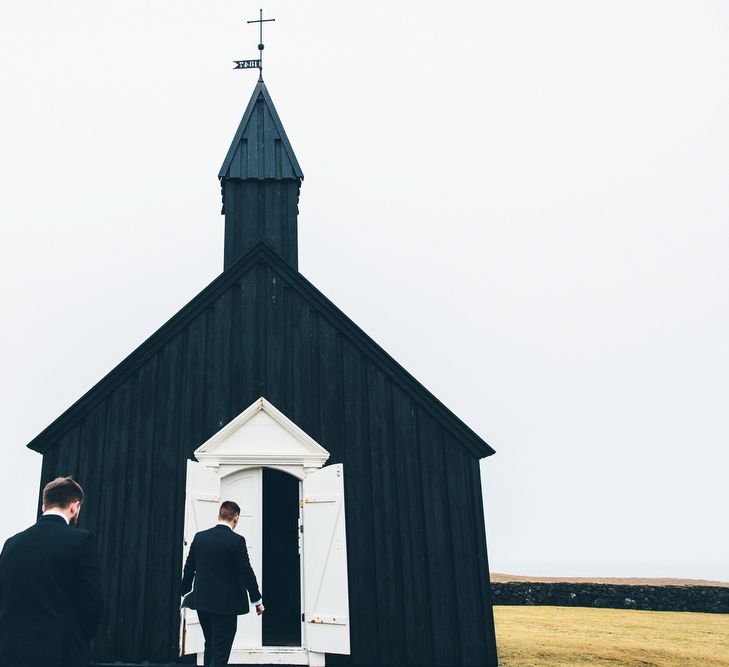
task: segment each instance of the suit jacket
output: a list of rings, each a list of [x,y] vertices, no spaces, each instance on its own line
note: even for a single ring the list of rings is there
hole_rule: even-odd
[[[251,567],[245,539],[223,524],[195,534],[185,565],[180,588],[181,595],[188,593],[194,587],[192,607],[198,610],[212,613],[234,615],[244,614],[250,612],[250,600],[259,600],[261,596],[255,575]]]
[[[52,664],[67,667],[89,667],[89,642],[94,636],[103,611],[98,554],[92,534],[88,531],[68,526],[63,517],[50,515],[41,517],[36,524],[7,540],[0,555],[0,665],[18,667],[47,667]]]

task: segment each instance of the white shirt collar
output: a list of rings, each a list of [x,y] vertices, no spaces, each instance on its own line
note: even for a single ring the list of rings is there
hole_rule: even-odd
[[[60,511],[61,510],[53,509],[49,509],[49,510],[44,511],[43,516],[59,516],[63,518],[67,525],[69,524],[69,521],[65,514]]]
[[[218,520],[217,525],[222,526],[224,526],[230,529],[230,530],[234,530],[233,529],[227,522],[219,521]]]

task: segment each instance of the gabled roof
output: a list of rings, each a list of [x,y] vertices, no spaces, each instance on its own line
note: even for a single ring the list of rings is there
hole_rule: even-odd
[[[31,449],[42,453],[57,442],[62,435],[94,407],[107,398],[127,377],[158,352],[175,336],[195,319],[252,268],[257,264],[265,264],[277,272],[295,290],[324,316],[328,318],[340,332],[363,350],[371,360],[382,368],[392,380],[396,382],[423,406],[473,454],[479,457],[487,457],[495,452],[489,445],[447,408],[312,284],[266,244],[260,241],[210,284],[74,404],[27,445]]]
[[[303,174],[271,98],[263,81],[258,81],[219,173],[219,179],[264,179],[287,180],[304,179]]]
[[[223,427],[194,452],[198,461],[207,465],[262,463],[282,465],[300,464],[315,467],[322,467],[330,456],[329,452],[320,445],[262,396],[249,407]]]

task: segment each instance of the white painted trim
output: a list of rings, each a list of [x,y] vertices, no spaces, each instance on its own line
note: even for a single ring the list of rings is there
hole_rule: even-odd
[[[302,481],[311,474],[321,469],[326,463],[331,454],[264,398],[262,397],[216,433],[195,451],[195,457],[202,466],[212,469],[220,481],[248,469],[265,467],[277,469]],[[278,665],[300,665],[312,667],[325,667],[325,654],[307,649],[307,623],[302,620],[301,627],[302,647],[276,647],[266,646],[258,648],[232,649],[229,664]],[[223,452],[218,449],[242,427],[256,415],[262,411],[294,438],[296,443],[290,442],[290,452],[285,445],[278,453],[272,453],[264,447],[250,449],[250,441],[245,452]],[[300,563],[301,607],[304,611],[304,554],[300,540]],[[335,500],[328,496],[311,497],[308,502],[331,502]],[[336,623],[341,619],[317,619],[312,621]],[[303,488],[300,482],[299,489],[300,502],[304,500]],[[202,665],[203,653],[197,653],[197,664]]]
[[[316,469],[322,467],[331,455],[307,434],[263,397],[261,397],[248,408],[226,425],[195,451],[195,458],[207,467],[232,466],[261,466],[274,467],[293,466]],[[230,453],[216,452],[216,449],[246,423],[262,410],[290,434],[303,446],[298,452],[273,454],[266,451],[241,453]],[[303,471],[296,474],[290,469],[283,470],[302,479]]]
[[[272,665],[278,664],[287,665],[324,665],[323,660],[319,661],[318,657],[324,658],[324,654],[311,654],[305,648],[297,647],[281,647],[265,646],[267,647],[244,649],[232,649],[228,663],[232,665],[243,664]],[[197,653],[197,665],[203,665],[203,653]]]
[[[296,478],[300,481],[306,477],[305,469],[301,464],[281,465],[268,464],[263,466],[259,463],[241,464],[234,464],[230,465],[223,463],[219,468],[219,478],[222,480],[240,471],[252,468],[259,468],[263,467],[278,470]]]

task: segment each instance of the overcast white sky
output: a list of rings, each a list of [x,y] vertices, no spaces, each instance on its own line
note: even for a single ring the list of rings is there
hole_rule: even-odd
[[[216,175],[255,83],[256,72],[232,71],[231,60],[256,57],[257,29],[244,23],[262,7],[277,20],[266,32],[266,81],[306,176],[300,203],[300,270],[498,451],[483,463],[487,529],[492,570],[537,575],[678,576],[729,580],[729,489],[729,2],[697,1],[340,2],[198,0],[106,2],[102,1],[4,3],[0,9],[0,284],[2,292],[0,419],[0,541],[33,520],[41,458],[24,445],[222,271],[223,223]]]

